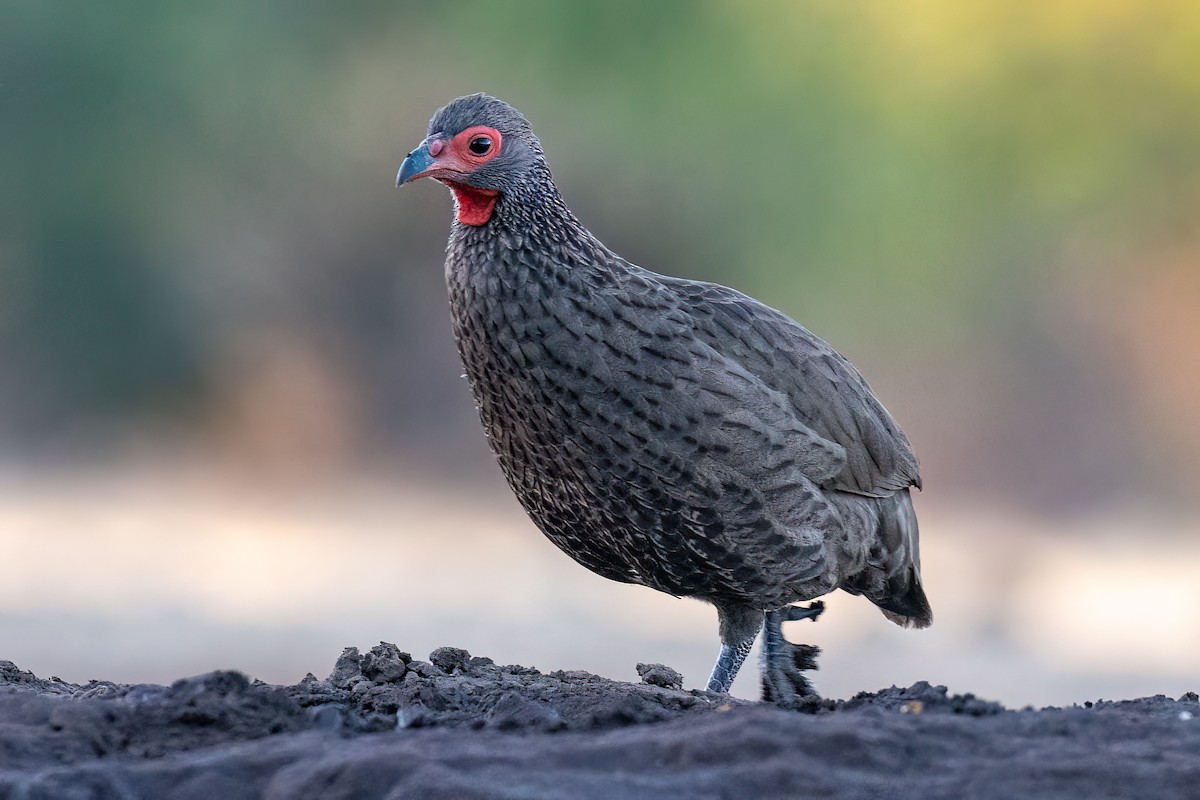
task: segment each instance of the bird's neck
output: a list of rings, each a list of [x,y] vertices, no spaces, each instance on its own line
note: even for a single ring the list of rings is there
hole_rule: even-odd
[[[582,260],[592,264],[607,261],[611,254],[580,222],[567,206],[547,170],[544,174],[535,172],[530,180],[501,195],[488,221],[481,225],[469,225],[457,220],[453,223],[449,246],[452,255],[456,252],[471,260],[493,262],[512,261],[502,257],[523,250],[546,256],[567,266]]]

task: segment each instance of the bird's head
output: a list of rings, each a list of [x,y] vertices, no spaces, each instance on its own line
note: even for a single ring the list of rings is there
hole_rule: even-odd
[[[478,226],[488,222],[501,195],[513,191],[523,183],[532,169],[542,160],[540,145],[525,117],[507,103],[485,94],[474,94],[455,99],[436,112],[429,124],[427,137],[404,159],[397,176],[397,186],[425,177],[431,177],[447,185],[455,195],[457,220],[463,224]]]

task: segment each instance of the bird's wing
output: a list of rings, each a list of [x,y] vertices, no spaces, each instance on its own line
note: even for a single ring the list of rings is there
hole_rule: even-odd
[[[588,273],[589,288],[568,293],[536,288],[538,314],[509,321],[514,335],[527,350],[521,364],[549,404],[571,420],[554,446],[563,452],[561,474],[572,464],[586,486],[602,486],[607,495],[623,497],[624,514],[635,517],[649,547],[691,553],[671,561],[705,564],[694,573],[699,582],[666,583],[684,594],[700,593],[701,584],[736,594],[761,583],[762,592],[784,584],[798,586],[827,572],[822,538],[834,513],[819,487],[830,485],[846,468],[845,447],[816,432],[798,416],[788,395],[766,383],[722,348],[696,332],[695,311],[650,273],[628,269]],[[626,579],[655,586],[647,576]]]
[[[758,374],[718,336],[701,333],[697,326],[712,328],[711,319],[702,319],[676,292],[659,281],[657,275],[621,262],[621,270],[594,273],[595,283],[578,294],[543,293],[537,318],[554,322],[534,337],[524,337],[520,318],[509,322],[532,350],[529,364],[537,371],[536,380],[569,387],[569,398],[579,430],[604,438],[611,430],[627,433],[640,451],[634,456],[650,465],[657,458],[714,466],[716,473],[728,469],[747,485],[763,486],[797,472],[819,486],[827,486],[846,469],[847,455],[843,445],[815,429],[796,412],[792,398]]]
[[[655,276],[661,285],[680,299],[693,323],[694,336],[763,382],[766,386],[786,396],[797,419],[820,438],[833,442],[846,452],[840,470],[827,482],[814,475],[816,482],[841,490],[871,496],[886,496],[910,486],[921,487],[918,464],[909,441],[856,368],[828,344],[785,315],[737,291],[715,284]]]

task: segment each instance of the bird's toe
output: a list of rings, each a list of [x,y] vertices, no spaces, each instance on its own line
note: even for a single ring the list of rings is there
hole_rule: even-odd
[[[805,698],[814,698],[818,696],[804,672],[818,669],[816,660],[821,648],[809,645],[784,642],[764,659],[762,679],[762,700],[786,707],[798,707]]]

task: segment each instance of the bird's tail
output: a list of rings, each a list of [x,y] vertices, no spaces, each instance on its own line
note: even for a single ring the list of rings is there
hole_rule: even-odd
[[[907,575],[906,586],[889,580],[889,588],[895,588],[884,601],[874,601],[888,619],[904,628],[926,628],[932,623],[933,616],[931,607],[923,589],[918,569],[914,568]]]
[[[886,498],[879,498],[875,507],[877,523],[876,533],[882,556],[881,563],[873,563],[853,581],[854,587],[843,587],[864,595],[880,608],[883,614],[891,621],[906,628],[926,628],[933,622],[932,610],[923,588],[920,571],[919,528],[909,492],[905,490]]]

